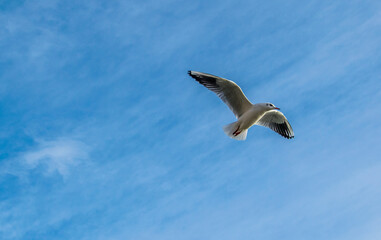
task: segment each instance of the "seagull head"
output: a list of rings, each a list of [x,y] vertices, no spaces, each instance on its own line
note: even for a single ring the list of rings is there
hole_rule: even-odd
[[[280,108],[276,107],[274,104],[270,103],[263,103],[263,105],[264,105],[266,109],[271,110],[280,110]]]

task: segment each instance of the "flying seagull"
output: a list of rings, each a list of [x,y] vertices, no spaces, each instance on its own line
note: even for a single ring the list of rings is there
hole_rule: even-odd
[[[232,81],[213,75],[195,71],[188,71],[189,75],[201,84],[218,95],[221,99],[230,109],[236,117],[237,121],[223,127],[224,132],[230,137],[237,140],[246,140],[248,129],[254,125],[258,125],[268,127],[282,136],[289,139],[294,138],[294,131],[284,115],[279,111],[280,109],[271,103],[261,103],[253,104],[248,100],[239,86]]]

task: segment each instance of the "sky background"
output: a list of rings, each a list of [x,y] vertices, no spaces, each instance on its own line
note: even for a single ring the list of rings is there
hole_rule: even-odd
[[[149,0],[145,1],[114,1],[0,0],[0,239],[36,239],[117,240],[121,239],[156,240],[230,239],[293,240],[298,239],[381,240],[381,107],[381,2],[361,0],[331,1],[242,1],[238,0],[202,1]],[[230,79],[238,83],[252,102],[271,102],[282,109],[294,129],[295,139],[289,140],[264,127],[254,126],[249,131],[247,141],[241,142],[227,138],[221,127],[235,120],[234,116],[216,96],[187,75],[188,70],[202,71]]]

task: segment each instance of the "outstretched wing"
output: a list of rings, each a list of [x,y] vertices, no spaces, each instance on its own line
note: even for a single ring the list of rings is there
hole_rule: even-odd
[[[209,74],[193,71],[188,71],[188,74],[197,81],[218,95],[221,99],[231,110],[235,115],[238,118],[245,112],[252,107],[251,103],[246,97],[238,85],[232,81],[222,78]]]
[[[294,138],[294,133],[292,128],[285,116],[279,111],[273,110],[272,110],[268,112],[255,124],[257,125],[264,126],[269,128],[278,133],[284,137],[289,139]]]

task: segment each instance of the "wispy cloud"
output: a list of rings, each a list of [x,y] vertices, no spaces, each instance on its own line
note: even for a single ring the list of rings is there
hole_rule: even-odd
[[[88,155],[88,147],[81,142],[77,141],[60,139],[61,140],[49,141],[40,141],[36,149],[34,149],[25,153],[21,157],[30,168],[34,168],[42,166],[46,168],[46,174],[51,174],[57,172],[65,178],[70,172],[70,168],[71,168],[77,165],[82,161],[87,159]]]

